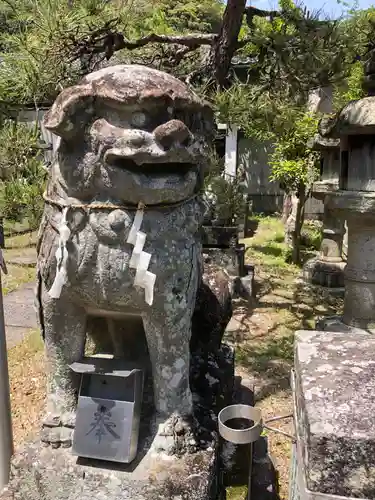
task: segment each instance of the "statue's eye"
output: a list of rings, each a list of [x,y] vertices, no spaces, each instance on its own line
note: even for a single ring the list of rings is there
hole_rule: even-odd
[[[131,120],[132,126],[137,127],[142,127],[146,125],[148,120],[146,114],[142,112],[134,112],[132,115]]]

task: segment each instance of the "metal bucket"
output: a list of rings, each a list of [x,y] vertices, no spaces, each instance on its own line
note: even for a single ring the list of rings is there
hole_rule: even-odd
[[[249,454],[250,458],[249,462],[248,485],[248,491],[247,500],[251,499],[252,470],[253,450],[253,443],[260,438],[263,428],[262,416],[260,410],[252,406],[240,404],[227,406],[219,413],[218,417],[219,433],[222,438],[234,444],[240,445],[247,444],[249,445]],[[226,424],[233,419],[245,419],[253,422],[253,425],[250,425],[242,429],[233,429]]]

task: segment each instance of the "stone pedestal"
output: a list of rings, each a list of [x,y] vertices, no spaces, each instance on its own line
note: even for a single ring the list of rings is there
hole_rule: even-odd
[[[348,260],[345,272],[345,281],[346,285],[343,322],[350,327],[373,330],[375,326],[375,262],[374,258],[375,252],[375,193],[358,193],[354,191],[340,191],[329,196],[329,206],[338,211],[346,213],[349,235]]]
[[[368,330],[375,330],[375,261],[374,257],[375,247],[375,193],[373,194],[374,206],[374,214],[353,214],[348,217],[348,224],[351,236],[348,252],[348,265],[346,271],[346,290],[343,319],[345,323],[351,326]]]
[[[373,416],[375,409],[375,401],[373,397],[375,389],[375,340],[371,335],[309,331],[302,331],[296,333],[295,350],[294,391],[296,433],[296,444],[291,489],[291,500],[304,499],[333,499],[337,497],[371,499],[375,497],[375,432]]]
[[[201,449],[195,453],[179,456],[170,456],[163,453],[156,453],[152,446],[156,430],[150,425],[151,399],[151,384],[146,384],[142,410],[139,451],[135,461],[128,465],[94,460],[90,460],[74,457],[70,448],[57,448],[45,447],[39,440],[29,443],[14,456],[11,467],[11,480],[7,491],[0,495],[0,500],[158,500],[218,500],[222,487],[221,480],[216,415],[224,406],[232,404],[234,389],[234,350],[224,343],[214,355],[200,351],[193,356],[191,366],[191,386],[193,391],[194,413],[198,423],[196,438],[199,442]]]
[[[187,455],[181,458],[147,454],[135,465],[124,467],[93,461],[81,461],[72,455],[69,449],[59,449],[45,448],[38,442],[30,444],[17,454],[12,464],[12,481],[8,490],[0,496],[1,500],[152,500],[160,499],[171,500],[216,500],[218,494],[217,471],[218,466],[216,449],[212,448],[193,455]]]
[[[342,249],[343,237],[345,232],[344,223],[330,208],[325,201],[326,197],[328,193],[337,189],[337,184],[318,182],[314,184],[313,195],[324,202],[324,210],[322,234],[323,235],[319,256],[310,260],[304,265],[303,274],[305,280],[313,284],[329,288],[344,288],[344,271],[346,264],[342,259]]]
[[[339,185],[340,161],[340,141],[336,139],[326,138],[317,135],[309,145],[312,149],[319,151],[321,154],[321,177],[319,182],[314,183],[312,191],[312,195],[317,199],[323,201],[324,205],[324,209],[322,235],[322,241],[319,256],[310,260],[304,265],[303,274],[303,278],[308,282],[312,284],[334,289],[343,289],[344,285],[344,273],[345,263],[342,259],[343,236],[345,232],[344,227],[344,221],[338,217],[337,213],[332,212],[326,203],[326,195],[337,190]]]

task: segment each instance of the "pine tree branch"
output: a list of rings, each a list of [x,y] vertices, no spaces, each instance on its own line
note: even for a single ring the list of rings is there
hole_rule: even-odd
[[[108,60],[116,52],[123,49],[132,50],[141,48],[153,43],[175,45],[180,45],[188,48],[188,51],[194,50],[204,45],[211,46],[214,42],[216,34],[198,34],[176,35],[160,35],[152,33],[134,40],[129,40],[121,33],[117,32],[111,23],[107,23],[106,25],[92,32],[88,35],[78,40],[74,34],[68,35],[67,47],[68,51],[71,55],[71,61],[79,60],[84,56],[89,56],[104,53]]]
[[[277,16],[280,15],[280,11],[269,11],[261,9],[252,6],[249,6],[245,7],[245,14],[247,18],[247,22],[251,24],[252,24],[252,20],[255,16],[262,17],[268,17],[272,18]]]
[[[132,41],[128,40],[120,34],[122,41],[119,46],[116,47],[117,50],[124,49],[133,50],[144,46],[151,43],[174,44],[183,45],[192,48],[197,48],[202,45],[212,45],[213,42],[216,36],[215,34],[191,34],[182,36],[178,35],[158,35],[153,33]]]

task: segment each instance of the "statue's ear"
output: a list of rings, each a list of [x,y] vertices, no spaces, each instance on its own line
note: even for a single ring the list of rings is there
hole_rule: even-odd
[[[91,84],[81,84],[63,90],[56,99],[53,105],[44,116],[44,125],[46,129],[59,136],[68,139],[76,135],[79,130],[83,130],[85,125],[89,120],[93,113],[94,92]]]

